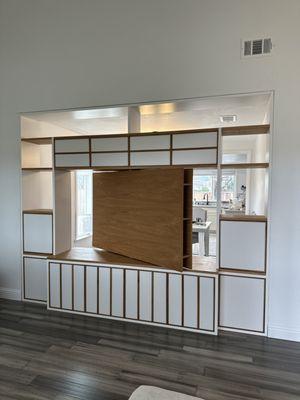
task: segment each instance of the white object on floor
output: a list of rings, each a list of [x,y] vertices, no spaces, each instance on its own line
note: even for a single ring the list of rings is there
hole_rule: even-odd
[[[184,394],[163,389],[157,387],[149,386],[142,385],[134,391],[129,399],[130,400],[201,400],[200,398]]]

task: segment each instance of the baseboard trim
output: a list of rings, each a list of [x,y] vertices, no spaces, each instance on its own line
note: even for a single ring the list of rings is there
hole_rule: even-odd
[[[15,300],[21,300],[21,290],[17,289],[12,289],[8,288],[0,287],[0,298],[4,299]]]
[[[280,326],[269,325],[268,328],[268,337],[273,338],[293,341],[300,342],[300,328],[288,328]]]

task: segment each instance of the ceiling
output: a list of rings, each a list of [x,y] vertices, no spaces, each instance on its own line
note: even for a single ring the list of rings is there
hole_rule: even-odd
[[[160,103],[154,104],[142,105],[138,107],[141,117],[141,132],[155,131],[210,128],[215,127],[241,125],[252,125],[266,123],[268,122],[267,118],[270,102],[270,94],[256,94],[254,95],[227,96],[221,97]],[[36,121],[49,123],[61,128],[67,129],[81,135],[110,134],[126,133],[128,124],[128,107],[111,107],[107,108],[96,108],[80,110],[39,112],[27,113],[23,115]],[[236,122],[232,123],[223,123],[219,120],[221,115],[236,115]]]

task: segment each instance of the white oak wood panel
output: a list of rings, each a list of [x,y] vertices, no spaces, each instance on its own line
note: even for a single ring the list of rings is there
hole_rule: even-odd
[[[111,268],[99,267],[99,314],[108,315],[110,315],[111,310],[110,309],[111,279],[110,277],[111,273]]]
[[[61,274],[62,283],[61,281],[62,287],[62,308],[69,310],[72,310],[72,291],[73,293],[72,284],[72,265],[68,264],[62,264],[62,276]]]
[[[87,266],[86,269],[86,311],[90,313],[97,313],[97,285],[98,287],[97,278],[97,267]]]
[[[143,166],[164,165],[170,165],[170,152],[168,151],[148,151],[150,152],[144,151],[146,152],[131,152],[130,155],[130,160],[131,166]]]
[[[167,285],[167,273],[159,273],[153,272],[153,286],[154,284],[153,293],[153,322],[162,323],[166,323],[167,321],[166,305]]]
[[[54,215],[55,225],[55,252],[56,254],[64,252],[68,250],[73,247],[72,238],[72,230],[71,226],[72,222],[72,176],[72,172],[64,170],[56,170],[54,175],[55,175],[54,183],[55,185],[55,211]]]
[[[116,166],[128,166],[128,154],[127,152],[125,153],[92,153],[92,160],[91,162],[93,167],[97,167]]]
[[[58,167],[89,167],[89,155],[88,153],[85,153],[81,154],[56,154],[55,157],[55,166]]]
[[[205,330],[209,330],[213,331],[215,326],[214,320],[215,314],[214,310],[215,306],[215,292],[214,288],[215,280],[214,278],[206,277],[200,277],[199,286],[200,284],[199,293],[200,298],[199,303],[199,328]]]
[[[126,137],[115,137],[110,138],[92,138],[91,141],[91,151],[127,151],[128,149],[128,138]]]
[[[174,134],[173,137],[173,147],[174,149],[179,148],[189,148],[210,147],[217,146],[217,136],[218,136],[217,132],[202,132],[200,133],[196,133]]]
[[[130,140],[130,149],[133,150],[146,150],[165,149],[169,149],[170,147],[170,135],[155,135],[153,136],[149,136],[131,137]]]
[[[264,318],[265,284],[265,280],[260,278],[224,275],[220,275],[220,288],[219,311],[219,326],[223,327],[253,331],[263,332],[264,328]]]
[[[138,272],[134,270],[126,270],[126,283],[125,304],[126,305],[125,314],[126,318],[135,319],[139,318],[138,317]]]
[[[168,295],[169,307],[169,324],[174,325],[182,325],[182,275],[176,274],[169,274],[169,291]]]
[[[197,328],[198,322],[198,278],[197,276],[191,276],[185,275],[184,278],[184,319],[183,323],[185,327],[193,328]]]
[[[74,310],[79,311],[84,311],[84,266],[80,265],[74,265]]]
[[[24,298],[31,300],[47,301],[47,259],[32,258],[24,257]]]
[[[52,215],[46,214],[24,214],[24,223],[23,227],[24,233],[24,252],[45,253],[52,253],[52,244],[53,240],[52,235]]]
[[[113,267],[112,272],[112,284],[111,288],[112,292],[112,315],[118,317],[124,317],[124,306],[123,302],[124,296],[124,270],[122,269],[114,269]]]
[[[87,138],[82,138],[78,139],[56,139],[55,142],[55,153],[63,153],[82,152],[88,152],[89,150],[89,139]]]
[[[220,267],[227,268],[245,270],[264,271],[265,267],[266,234],[266,222],[240,221],[221,221],[220,250]]]
[[[49,306],[55,308],[59,308],[61,307],[60,296],[60,264],[53,263],[49,263],[49,280],[50,280],[49,284],[50,288],[49,297]]]
[[[217,153],[215,149],[205,149],[201,150],[174,150],[173,153],[173,165],[182,165],[203,164],[216,164],[217,162]]]
[[[152,273],[148,271],[140,271],[140,283],[139,304],[140,320],[149,321],[151,321],[152,317]]]

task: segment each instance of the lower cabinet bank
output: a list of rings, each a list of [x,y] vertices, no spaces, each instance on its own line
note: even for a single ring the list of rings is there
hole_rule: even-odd
[[[48,308],[67,312],[97,316],[104,318],[118,319],[204,333],[217,334],[218,298],[218,274],[190,272],[188,271],[181,273],[174,271],[153,269],[140,269],[121,266],[84,265],[57,261],[56,262],[48,261]]]

